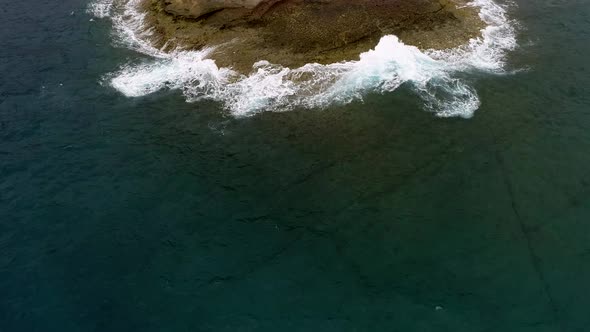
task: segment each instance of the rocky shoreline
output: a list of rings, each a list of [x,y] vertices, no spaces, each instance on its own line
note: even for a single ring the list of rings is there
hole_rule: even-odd
[[[404,43],[415,45],[422,49],[445,49],[459,46],[478,36],[484,25],[476,9],[465,5],[463,0],[211,0],[144,0],[143,7],[147,14],[147,23],[154,32],[152,41],[157,47],[192,49],[217,46],[211,57],[221,66],[230,67],[242,73],[250,72],[254,63],[261,60],[294,68],[311,62],[328,63],[358,59],[359,54],[374,47],[381,37],[388,34],[396,34]]]

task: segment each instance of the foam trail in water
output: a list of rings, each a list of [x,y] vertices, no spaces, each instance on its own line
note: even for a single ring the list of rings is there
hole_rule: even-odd
[[[113,8],[113,4],[112,0],[99,0],[92,3],[88,6],[88,8],[87,12],[98,18],[105,18],[110,16],[111,15],[111,11]]]
[[[221,102],[236,116],[246,116],[262,111],[285,111],[295,107],[320,108],[336,103],[345,103],[361,99],[367,92],[386,92],[393,91],[403,84],[415,91],[424,101],[425,108],[442,117],[456,116],[470,117],[480,104],[476,91],[465,82],[452,76],[458,72],[469,70],[480,70],[498,73],[503,73],[505,53],[516,46],[514,29],[503,8],[490,0],[476,0],[469,5],[479,8],[481,18],[488,26],[482,31],[482,38],[472,39],[466,46],[444,51],[431,50],[423,52],[416,47],[403,44],[395,35],[384,36],[375,48],[361,54],[359,60],[325,65],[309,64],[299,68],[291,69],[261,61],[255,64],[250,75],[241,75],[227,68],[218,68],[213,60],[207,58],[211,50],[164,52],[153,47],[148,40],[151,32],[144,24],[144,15],[136,8],[140,0],[129,0],[118,10],[111,9],[111,16],[119,43],[155,58],[148,63],[124,65],[117,73],[107,76],[106,82],[125,95],[131,97],[138,97],[164,89],[180,89],[189,101],[209,99]]]
[[[118,72],[109,79],[111,85],[125,95],[131,97],[138,97],[155,92],[164,88],[173,89],[182,89],[190,86],[190,90],[202,88],[201,93],[207,94],[211,89],[218,90],[217,84],[222,85],[226,83],[226,78],[236,74],[232,71],[225,68],[218,68],[213,60],[204,58],[210,52],[208,50],[197,52],[178,52],[168,58],[164,58],[154,62],[125,66]]]

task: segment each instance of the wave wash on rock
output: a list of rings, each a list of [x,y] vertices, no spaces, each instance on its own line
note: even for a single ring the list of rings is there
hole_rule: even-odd
[[[220,101],[234,116],[248,116],[263,111],[285,111],[297,108],[322,108],[334,104],[342,104],[361,99],[369,92],[392,92],[403,84],[407,86],[423,99],[425,109],[443,117],[471,117],[480,104],[476,91],[465,81],[455,77],[458,72],[475,71],[503,73],[505,53],[516,46],[514,29],[503,8],[490,0],[477,0],[469,4],[479,9],[480,18],[488,25],[482,32],[481,37],[470,40],[468,44],[449,50],[421,50],[414,46],[406,45],[393,35],[383,36],[374,49],[361,53],[358,60],[325,64],[311,63],[295,68],[290,68],[261,59],[253,65],[250,73],[242,74],[225,67],[220,67],[209,57],[216,49],[208,48],[197,51],[176,51],[166,52],[156,48],[146,41],[150,32],[144,21],[145,14],[139,10],[138,0],[131,0],[118,9],[112,9],[111,16],[119,41],[129,47],[152,56],[152,60],[124,65],[118,71],[106,76],[104,82],[128,97],[138,97],[164,89],[179,89],[189,102],[205,99]]]

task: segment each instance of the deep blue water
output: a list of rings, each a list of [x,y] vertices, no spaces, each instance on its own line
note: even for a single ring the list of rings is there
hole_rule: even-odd
[[[585,0],[519,1],[509,14],[520,22],[518,37],[520,47],[508,56],[509,67],[523,69],[510,75],[481,74],[472,79],[483,104],[472,119],[440,119],[422,110],[421,101],[404,88],[389,94],[367,96],[364,101],[320,111],[303,110],[284,113],[267,113],[235,120],[213,102],[186,103],[178,92],[162,92],[142,98],[126,98],[98,81],[137,53],[113,46],[108,22],[90,20],[85,1],[31,1],[3,3],[0,12],[0,331],[536,331],[590,331],[590,71],[590,6]]]

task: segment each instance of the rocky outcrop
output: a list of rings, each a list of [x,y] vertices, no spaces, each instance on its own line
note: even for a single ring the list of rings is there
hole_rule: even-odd
[[[218,65],[231,67],[241,72],[251,71],[253,63],[263,60],[293,68],[308,63],[329,63],[358,59],[359,54],[373,48],[383,35],[396,34],[404,43],[411,44],[423,49],[445,49],[467,43],[469,39],[479,35],[483,24],[476,9],[464,5],[468,0],[224,0],[145,0],[147,17],[156,46],[161,47],[198,49],[215,46],[216,52],[211,55]]]
[[[198,18],[211,13],[225,9],[233,9],[237,8],[252,9],[265,0],[165,0],[164,3],[166,11],[172,14],[182,16],[189,18]]]

